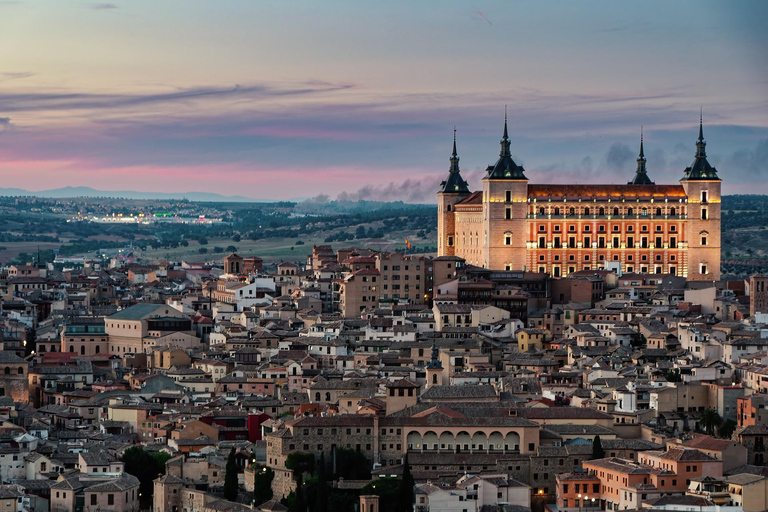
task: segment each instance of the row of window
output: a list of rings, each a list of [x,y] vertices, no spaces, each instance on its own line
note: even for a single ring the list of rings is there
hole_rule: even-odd
[[[558,236],[554,236],[551,240],[547,240],[546,236],[538,236],[537,247],[541,249],[553,248],[557,249],[564,248],[612,248],[616,249],[621,248],[622,244],[621,237],[615,235],[612,239],[601,236],[594,243],[591,236],[584,236],[581,247],[578,247],[579,242],[575,236],[569,237],[566,245],[565,240]],[[653,239],[643,236],[637,239],[633,236],[627,236],[623,243],[625,249],[642,248],[652,248],[650,243],[653,243],[653,248],[663,248],[676,249],[678,245],[677,237],[671,236],[666,243],[663,237],[658,236]],[[702,234],[700,239],[701,245],[708,245],[708,234]],[[504,245],[511,245],[512,239],[511,233],[504,236]]]
[[[611,231],[615,233],[620,233],[621,231],[622,224],[613,224]],[[600,224],[596,227],[599,233],[606,233],[606,224]],[[575,233],[577,230],[577,225],[568,224],[568,233]],[[640,231],[644,233],[649,232],[649,224],[642,224],[640,227]],[[655,233],[663,233],[664,230],[663,225],[657,224],[655,227]],[[625,224],[627,233],[634,232],[634,224]],[[538,224],[538,232],[546,232],[547,224]],[[677,232],[677,224],[669,224],[669,232],[673,233]],[[554,224],[552,227],[554,232],[560,232],[561,228],[561,224]],[[588,224],[583,225],[582,232],[591,232],[591,226]]]
[[[578,208],[573,207],[565,208],[556,207],[552,208],[546,208],[542,206],[537,209],[532,209],[531,213],[541,215],[547,215],[560,216],[561,214],[570,216],[581,215],[585,216],[594,215],[603,216],[610,215],[619,217],[623,215],[630,216],[636,215],[647,216],[650,214],[659,217],[666,215],[675,216],[679,213],[683,214],[683,211],[673,207],[668,209],[659,207],[655,208],[642,207],[636,210],[632,207],[613,207],[612,209],[603,207],[592,209],[590,207]],[[509,213],[511,219],[511,208],[506,208]]]

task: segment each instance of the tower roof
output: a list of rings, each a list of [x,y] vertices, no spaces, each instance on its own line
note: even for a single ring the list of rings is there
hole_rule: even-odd
[[[512,179],[527,180],[522,166],[517,165],[511,157],[510,146],[510,141],[508,136],[506,108],[505,115],[503,136],[500,142],[501,148],[499,158],[495,164],[487,167],[487,174],[485,179]]]
[[[454,127],[453,151],[450,160],[449,177],[441,183],[440,189],[439,193],[451,193],[468,194],[470,193],[467,182],[460,176],[459,162],[459,158],[457,154],[456,143],[456,131]]]
[[[695,159],[691,166],[686,168],[682,180],[690,181],[695,180],[719,180],[717,173],[716,168],[710,165],[706,157],[706,143],[703,137],[703,115],[700,114],[699,138],[696,143],[696,152]]]
[[[641,128],[641,136],[640,149],[639,156],[637,160],[637,167],[636,174],[632,181],[628,182],[629,185],[655,185],[655,183],[651,181],[647,174],[646,165],[646,160],[644,154],[643,140],[643,136],[642,127]]]

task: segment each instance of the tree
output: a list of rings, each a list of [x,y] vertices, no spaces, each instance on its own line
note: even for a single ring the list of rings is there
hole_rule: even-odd
[[[408,459],[408,454],[406,453],[403,464],[403,468],[402,481],[400,487],[398,499],[398,510],[401,512],[407,512],[413,510],[414,492],[415,482],[410,470]]]
[[[337,448],[335,452],[336,470],[335,478],[343,478],[349,480],[369,480],[371,477],[371,464],[363,454],[353,449]]]
[[[329,496],[324,454],[322,453],[320,459],[317,471],[317,487],[315,495],[315,505],[312,512],[328,512],[328,498]]]
[[[128,448],[123,454],[122,459],[125,465],[123,470],[139,479],[140,484],[139,491],[142,508],[148,507],[151,503],[152,495],[154,486],[153,481],[160,475],[165,473],[165,460],[167,460],[164,456],[151,454],[141,447],[136,446]]]
[[[737,425],[734,421],[729,419],[725,421],[718,431],[720,438],[730,439],[735,431]]]
[[[376,495],[380,497],[380,508],[381,512],[398,512],[402,511],[400,497],[404,486],[401,479],[393,478],[379,478],[363,487],[360,493],[362,495]]]
[[[303,484],[303,478],[300,473],[297,478],[297,487],[295,493],[296,498],[295,499],[294,506],[291,510],[294,512],[307,512],[307,507],[305,494],[305,490]]]
[[[605,452],[602,446],[601,441],[599,436],[595,436],[593,440],[592,453],[591,460],[593,460],[605,458]]]
[[[274,478],[274,471],[265,465],[264,467],[256,467],[254,470],[254,495],[253,500],[257,506],[262,504],[272,499],[273,495],[271,484]]]
[[[235,501],[237,497],[239,488],[238,483],[237,471],[235,459],[235,448],[233,447],[230,451],[226,466],[225,480],[224,485],[224,498],[230,501]]]
[[[699,425],[705,430],[708,435],[713,435],[715,429],[720,427],[722,424],[722,419],[715,409],[707,408],[702,413],[699,421]]]

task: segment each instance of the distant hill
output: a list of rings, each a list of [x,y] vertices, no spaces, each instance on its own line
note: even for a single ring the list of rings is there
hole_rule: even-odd
[[[184,199],[202,202],[219,202],[223,201],[234,202],[265,202],[269,200],[258,199],[242,196],[227,196],[215,193],[201,192],[168,193],[156,192],[122,191],[103,191],[81,186],[82,187],[66,187],[35,192],[14,188],[0,188],[0,196],[30,196],[55,199],[83,197],[103,197],[142,200],[155,199],[178,200]]]

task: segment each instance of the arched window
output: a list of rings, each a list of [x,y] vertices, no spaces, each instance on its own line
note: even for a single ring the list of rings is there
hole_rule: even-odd
[[[437,384],[437,374],[433,374],[432,379],[432,384]]]
[[[69,352],[73,352],[71,353],[75,352],[74,347],[72,344],[69,348]]]
[[[96,354],[100,353],[100,346],[96,345],[95,348],[95,352]]]
[[[647,208],[642,208],[642,216],[646,216],[648,215],[648,211]]]
[[[315,400],[318,402],[321,400],[321,396],[320,392],[316,392],[315,396]]]
[[[24,370],[23,367],[18,367],[17,373],[20,375],[23,375],[24,374]]]
[[[590,208],[588,207],[587,206],[584,210],[584,215],[590,215]]]
[[[327,402],[330,402],[331,400],[331,396],[330,392],[326,392],[325,398]]]
[[[613,215],[615,216],[619,216],[619,209],[618,207],[614,207],[613,211]]]
[[[656,211],[656,216],[661,216],[662,214],[662,210],[661,208],[657,208]]]
[[[85,346],[83,345],[81,345],[80,349],[80,353],[81,355],[85,355]]]
[[[574,207],[570,207],[569,211],[569,215],[575,215],[575,209]]]
[[[629,207],[627,210],[627,215],[633,215],[633,208]]]
[[[11,372],[11,371],[9,367],[5,367],[4,372],[5,375],[9,375]]]
[[[674,207],[673,206],[670,210],[670,215],[675,216],[676,214],[676,208]]]
[[[545,209],[544,207],[540,207],[539,210],[539,214],[541,215],[545,215]]]
[[[602,207],[600,207],[599,210],[599,216],[604,216],[605,214],[605,209]]]

